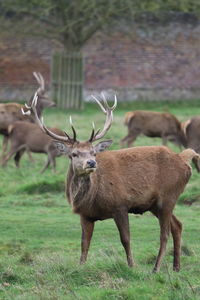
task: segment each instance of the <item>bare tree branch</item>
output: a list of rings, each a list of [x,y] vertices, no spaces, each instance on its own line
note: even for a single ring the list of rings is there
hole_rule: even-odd
[[[62,42],[63,46],[67,49],[71,48],[76,49],[82,47],[87,40],[97,31],[113,23],[116,23],[123,18],[133,20],[137,17],[139,21],[140,16],[148,13],[157,15],[164,11],[187,12],[198,14],[200,11],[200,2],[196,0],[173,1],[171,0],[111,0],[39,0],[0,0],[0,24],[5,28],[9,28],[13,30],[17,30],[17,26],[12,26],[14,22],[26,22],[26,32],[30,29],[31,32],[35,31],[43,36],[47,33],[47,37],[53,37]]]

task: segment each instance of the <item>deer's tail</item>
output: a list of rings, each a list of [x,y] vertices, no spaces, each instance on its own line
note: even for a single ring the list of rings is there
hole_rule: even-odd
[[[128,126],[128,125],[130,121],[134,116],[134,112],[130,111],[131,112],[127,112],[125,116],[124,123],[124,125]]]
[[[12,124],[11,123],[8,127],[8,133],[10,136],[14,128],[14,125]]]

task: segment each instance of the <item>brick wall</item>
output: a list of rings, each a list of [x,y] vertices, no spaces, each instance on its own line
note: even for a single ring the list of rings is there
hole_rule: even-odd
[[[18,100],[23,99],[29,97],[37,86],[37,84],[32,74],[33,71],[40,71],[45,78],[48,86],[49,86],[50,74],[50,61],[51,53],[53,46],[51,42],[44,41],[38,38],[25,38],[6,36],[5,37],[5,33],[3,37],[0,36],[0,100]]]
[[[199,98],[200,92],[200,24],[193,25],[189,24],[171,23],[165,26],[160,26],[143,29],[136,26],[117,30],[110,30],[110,34],[98,33],[84,46],[83,51],[85,59],[85,80],[84,89],[86,95],[94,91],[106,90],[117,91],[119,100],[148,99],[172,99]],[[49,86],[50,78],[50,60],[51,54],[56,45],[53,42],[31,37],[25,38],[7,36],[4,34],[0,39],[0,100],[14,100],[26,98],[30,95],[36,86],[32,74],[33,71],[40,71],[44,76]]]

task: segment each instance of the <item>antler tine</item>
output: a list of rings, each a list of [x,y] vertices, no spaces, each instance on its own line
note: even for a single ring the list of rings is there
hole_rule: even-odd
[[[71,114],[70,117],[70,123],[73,133],[73,140],[76,141],[76,132],[74,127],[73,124]]]
[[[109,107],[109,106],[104,93],[102,91],[101,93],[103,100],[104,104],[108,109]]]
[[[104,93],[102,91],[101,93],[102,97],[104,102],[104,104],[108,109],[113,110],[116,108],[117,104],[117,98],[115,94],[114,103],[112,107],[109,107],[109,106]]]
[[[90,138],[89,137],[88,142],[92,142],[94,137],[95,137],[96,133],[95,132],[95,125],[93,121],[92,126],[92,132]],[[97,134],[99,131],[100,130],[97,130]]]
[[[90,138],[89,137],[88,142],[92,142],[95,135],[95,131],[93,127],[92,132]]]
[[[115,95],[113,107],[112,105],[111,109],[114,110],[117,106],[117,96]]]
[[[104,93],[102,91],[101,93],[105,106],[110,109],[113,110],[116,108],[117,104],[117,98],[115,94],[114,98],[114,103],[112,107],[109,107],[109,106]]]
[[[113,119],[113,111],[116,107],[117,103],[117,98],[115,94],[115,99],[114,103],[112,107],[109,106],[105,96],[104,93],[101,93],[103,99],[104,105],[104,107],[96,97],[92,95],[92,96],[98,104],[102,110],[106,115],[106,120],[103,128],[102,131],[99,130],[95,133],[92,132],[91,136],[89,140],[91,142],[93,142],[103,137],[109,129],[112,123]]]
[[[31,106],[28,106],[25,102],[25,107],[30,110],[31,108]]]
[[[36,80],[38,83],[39,85],[40,83],[40,79],[37,72],[36,73],[34,70],[33,75],[36,79]]]
[[[38,93],[41,92],[42,88],[43,90],[41,79],[41,77],[40,77],[38,72],[33,72],[34,77],[35,77],[37,82],[39,85],[38,89],[37,90]]]
[[[31,114],[30,110],[29,110],[25,112],[23,108],[21,108],[21,111],[23,115],[30,115]]]
[[[104,113],[105,114],[106,114],[106,110],[105,109],[98,99],[93,95],[90,96],[98,103],[98,104]]]
[[[31,111],[30,110],[32,109],[33,101],[35,104],[35,101],[37,106],[36,95],[38,98],[37,93],[37,91],[34,95],[33,99],[31,100],[32,99],[28,100],[32,103],[31,104],[30,106],[25,103],[24,106],[29,110],[25,112],[23,108],[21,108],[21,111],[23,115],[31,115]]]
[[[45,87],[45,83],[44,78],[40,72],[38,72],[38,76],[40,77],[41,85],[41,86],[44,91]]]

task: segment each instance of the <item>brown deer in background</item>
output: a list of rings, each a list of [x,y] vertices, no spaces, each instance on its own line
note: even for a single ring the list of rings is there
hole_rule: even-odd
[[[29,152],[38,153],[43,153],[47,154],[47,161],[41,171],[42,174],[50,164],[52,165],[54,173],[56,170],[56,162],[55,158],[61,155],[56,146],[52,138],[42,131],[40,127],[36,124],[28,122],[18,121],[9,126],[8,131],[9,135],[9,139],[11,143],[11,147],[9,153],[3,158],[2,166],[6,166],[8,160],[15,154],[14,158],[16,167],[19,167],[19,163],[21,158],[25,151]],[[60,130],[55,128],[51,128],[51,131],[61,136],[65,136],[64,132]]]
[[[121,145],[123,148],[126,144],[129,148],[134,141],[135,141],[138,136],[142,134],[148,137],[158,137],[162,138],[163,145],[167,145],[167,141],[171,141],[180,147],[182,146],[186,147],[187,143],[186,138],[182,130],[181,123],[173,114],[169,113],[151,112],[152,111],[136,110],[138,111],[127,112],[125,116],[125,124],[128,128],[128,135],[121,140]]]
[[[163,146],[135,147],[121,150],[105,151],[111,144],[112,140],[102,141],[95,145],[92,144],[103,137],[110,127],[113,119],[113,111],[116,106],[116,99],[113,107],[109,107],[103,95],[104,105],[96,98],[95,99],[106,116],[106,121],[102,131],[95,132],[94,127],[89,140],[82,142],[78,141],[76,137],[76,132],[72,124],[73,137],[57,135],[47,128],[37,115],[36,104],[37,94],[31,108],[39,125],[53,140],[57,140],[57,146],[61,153],[65,153],[69,157],[71,162],[67,176],[66,189],[66,194],[69,202],[73,208],[74,212],[80,215],[82,230],[81,257],[79,262],[83,263],[86,261],[90,243],[94,228],[94,223],[98,220],[102,220],[113,218],[118,228],[122,244],[125,250],[129,267],[134,265],[130,247],[130,238],[128,213],[142,214],[147,211],[151,212],[158,218],[160,226],[160,248],[153,271],[159,271],[162,259],[165,252],[168,237],[171,230],[174,244],[174,256],[173,269],[178,272],[180,268],[181,233],[182,229],[181,222],[173,215],[173,210],[177,199],[184,189],[191,175],[191,168],[189,162],[194,158],[199,159],[199,155],[189,148],[178,154]]]
[[[34,117],[35,116],[29,115],[23,115],[21,109],[27,110],[25,106],[18,103],[1,103],[0,106],[0,132],[4,137],[3,136],[2,158],[2,160],[4,156],[7,149],[8,141],[8,127],[16,121],[18,121],[35,122]],[[39,85],[38,90],[37,88],[38,100],[37,107],[38,115],[41,116],[43,109],[49,107],[55,106],[55,103],[47,99],[45,87],[44,79],[40,73],[34,72],[33,74],[37,81]],[[34,95],[30,98],[29,102],[29,106],[31,103]]]
[[[187,147],[191,148],[197,152],[198,153],[200,153],[200,116],[196,116],[182,123],[183,130],[185,133],[187,140]]]

